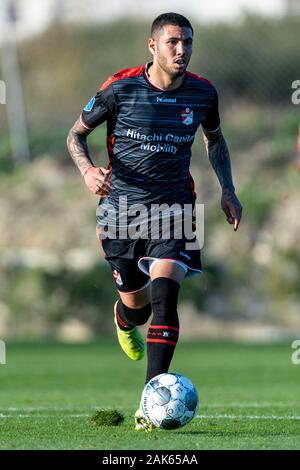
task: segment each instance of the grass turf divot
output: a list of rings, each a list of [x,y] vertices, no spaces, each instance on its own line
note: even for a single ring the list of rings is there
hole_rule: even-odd
[[[97,426],[117,426],[121,424],[124,420],[124,416],[118,410],[114,409],[99,409],[93,416],[90,421],[92,425]]]

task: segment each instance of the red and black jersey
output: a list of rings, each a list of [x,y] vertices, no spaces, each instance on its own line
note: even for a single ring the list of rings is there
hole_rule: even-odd
[[[214,86],[207,80],[187,71],[182,85],[175,90],[167,91],[159,88],[150,82],[147,73],[150,64],[120,71],[109,78],[85,107],[81,115],[81,123],[90,130],[107,120],[107,144],[111,169],[111,191],[107,198],[102,198],[101,203],[109,203],[118,208],[119,196],[126,196],[129,204],[142,203],[147,205],[154,203],[180,204],[193,203],[195,198],[193,181],[189,171],[192,145],[197,128],[201,125],[208,130],[216,130],[220,124],[218,109],[218,97]]]

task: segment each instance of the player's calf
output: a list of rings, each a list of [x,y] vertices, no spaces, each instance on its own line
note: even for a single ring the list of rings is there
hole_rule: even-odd
[[[148,320],[150,316],[152,311],[150,303],[140,308],[131,308],[127,306],[123,303],[121,299],[120,299],[117,304],[115,309],[117,322],[119,327],[124,331],[128,331],[136,326],[140,326],[145,324]]]
[[[168,371],[179,336],[179,322],[177,310],[178,295],[180,287],[178,283],[172,279],[163,277],[157,277],[152,282],[152,289],[151,298],[153,317],[148,331],[147,340],[147,344],[148,364],[146,382],[155,376]]]
[[[137,361],[143,358],[145,347],[143,337],[136,325],[145,323],[151,314],[151,308],[150,304],[140,309],[131,309],[123,304],[121,300],[116,302],[114,309],[115,318],[114,319],[116,327],[118,339],[120,346],[130,359]],[[129,318],[127,316],[129,312],[131,314]],[[122,308],[120,314],[120,304]],[[128,313],[124,317],[124,313]]]

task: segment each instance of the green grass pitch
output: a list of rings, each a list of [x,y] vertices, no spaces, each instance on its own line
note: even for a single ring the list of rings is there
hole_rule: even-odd
[[[137,407],[143,386],[146,363],[145,359],[137,363],[130,361],[121,351],[116,341],[101,339],[96,343],[86,345],[40,344],[7,344],[7,365],[0,365],[0,401],[1,449],[141,449],[145,450],[252,449],[300,449],[300,367],[291,363],[292,348],[289,342],[279,345],[252,345],[207,343],[179,343],[172,364],[171,371],[180,373],[190,378],[196,386],[201,402],[196,418],[184,428],[170,431],[155,430],[151,435],[134,431],[133,415]],[[124,414],[125,420],[117,427],[97,427],[90,424],[90,419],[98,408],[115,407]]]

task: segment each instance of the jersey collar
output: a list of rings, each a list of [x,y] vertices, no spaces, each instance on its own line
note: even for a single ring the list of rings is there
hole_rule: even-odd
[[[157,90],[166,93],[170,93],[175,92],[181,88],[184,84],[186,80],[186,71],[185,73],[185,77],[182,83],[178,88],[171,90],[166,90],[159,87],[152,82],[151,81],[148,75],[148,70],[153,63],[152,61],[147,63],[146,63],[143,68],[143,70],[144,76],[149,85],[150,85]]]

